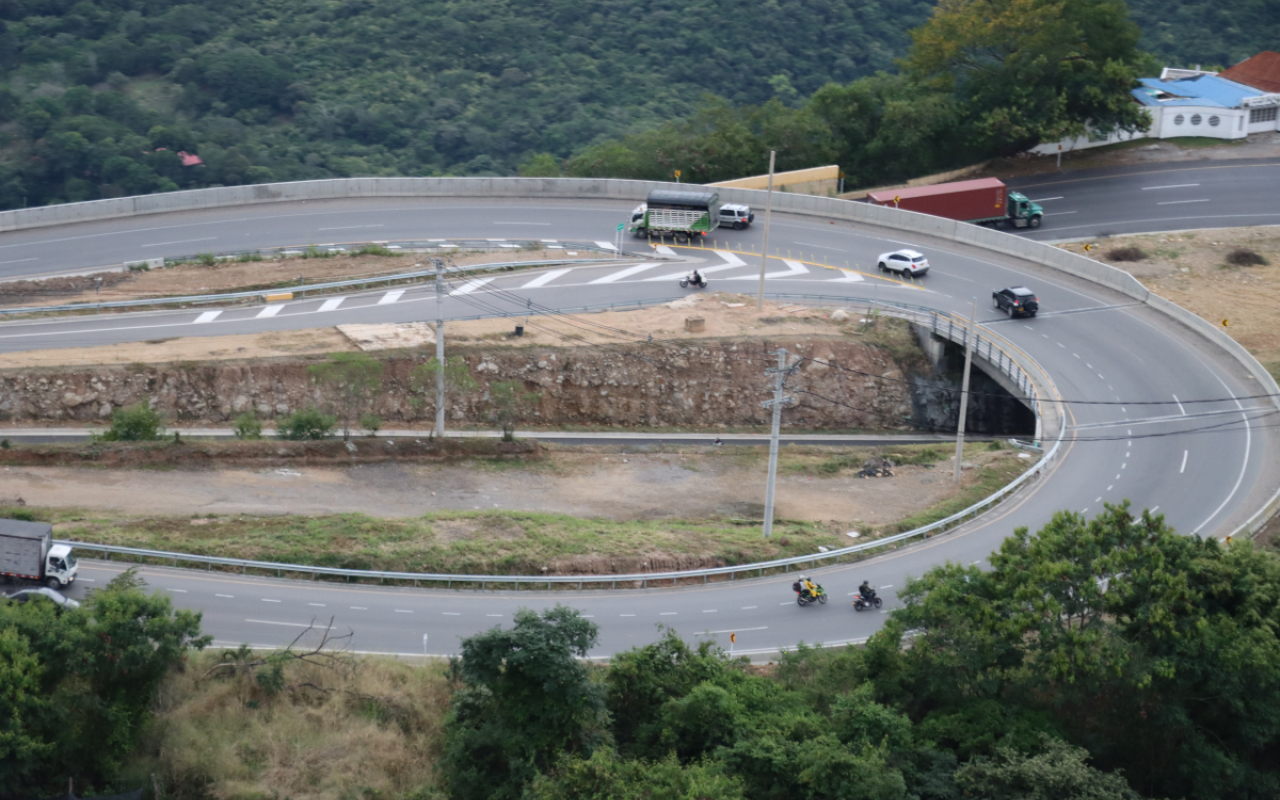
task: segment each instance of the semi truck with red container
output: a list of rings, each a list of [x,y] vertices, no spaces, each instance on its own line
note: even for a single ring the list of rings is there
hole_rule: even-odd
[[[998,225],[1006,220],[1016,227],[1039,228],[1044,213],[1043,208],[1018,192],[1009,190],[1000,179],[986,178],[927,186],[886,190],[869,193],[868,200],[875,204],[977,224]]]

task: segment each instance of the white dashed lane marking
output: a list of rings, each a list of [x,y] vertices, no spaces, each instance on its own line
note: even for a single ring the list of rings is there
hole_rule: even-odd
[[[217,311],[209,311],[201,313],[195,320],[195,324],[200,324],[209,323],[215,320],[219,316],[220,316],[223,311],[219,310]]]
[[[395,303],[404,295],[406,290],[400,289],[397,290],[389,291],[378,300],[377,305],[383,305]]]
[[[337,298],[332,298],[327,300],[319,307],[318,311],[323,312],[331,311],[335,310],[345,301],[346,297],[341,297]]]
[[[258,319],[274,317],[284,308],[284,304],[275,304],[264,307],[256,316]]]

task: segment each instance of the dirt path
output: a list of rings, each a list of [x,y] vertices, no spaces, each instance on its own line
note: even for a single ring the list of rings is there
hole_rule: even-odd
[[[376,517],[409,517],[432,511],[494,509],[549,512],[623,520],[728,517],[759,518],[765,483],[764,458],[732,449],[704,454],[606,454],[569,452],[552,454],[544,464],[527,467],[497,467],[473,462],[447,465],[381,464],[345,469],[310,468],[249,470],[155,471],[10,467],[0,472],[0,504],[22,501],[30,506],[87,509],[126,515],[321,515],[356,512]],[[902,465],[891,478],[862,479],[850,472],[819,476],[796,471],[797,466],[816,463],[827,456],[786,458],[778,478],[777,505],[779,518],[831,522],[851,528],[895,522],[949,497],[952,485],[947,470]],[[977,463],[1018,455],[1005,451],[974,453]]]

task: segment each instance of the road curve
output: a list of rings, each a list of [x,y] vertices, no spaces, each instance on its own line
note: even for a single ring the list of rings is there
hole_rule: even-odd
[[[1003,335],[1046,367],[1068,405],[1070,434],[1053,472],[983,518],[947,536],[856,565],[825,568],[817,573],[836,602],[824,607],[797,608],[786,578],[638,592],[462,592],[319,584],[152,568],[143,571],[151,585],[172,592],[177,605],[203,609],[206,628],[221,642],[272,645],[290,640],[315,618],[355,630],[354,648],[370,652],[424,653],[441,654],[455,652],[459,638],[511,618],[517,607],[569,602],[601,625],[600,656],[655,639],[660,624],[691,638],[738,633],[738,650],[768,652],[803,641],[828,643],[860,640],[880,627],[880,614],[853,614],[847,596],[864,577],[883,588],[887,612],[904,580],[943,560],[979,564],[1015,526],[1040,527],[1059,508],[1095,514],[1103,501],[1131,500],[1138,507],[1157,507],[1179,530],[1210,535],[1229,530],[1261,504],[1275,483],[1273,416],[1257,401],[1222,399],[1257,394],[1246,375],[1197,336],[1124,296],[1052,271],[961,244],[852,224],[776,213],[771,239],[779,254],[769,261],[768,292],[856,299],[893,299],[966,315],[977,297],[980,322]],[[1,260],[57,261],[63,272],[139,256],[354,241],[447,238],[607,240],[632,204],[614,201],[458,201],[398,198],[279,204],[97,222],[0,234]],[[435,294],[410,289],[388,301],[386,291],[287,303],[264,317],[262,308],[163,312],[0,324],[0,352],[190,335],[212,335],[374,321],[406,321],[434,317]],[[524,300],[560,308],[675,297],[677,265],[648,260],[550,273],[517,273],[453,285],[445,310],[453,318],[519,308]],[[759,246],[760,230],[722,232],[714,242],[730,253],[680,251],[713,268],[713,288],[753,292],[760,258],[736,253]],[[928,254],[934,269],[919,288],[875,277],[875,254],[906,245]],[[987,307],[992,288],[1019,283],[1030,285],[1040,296],[1044,313],[1033,320],[1009,320]],[[85,562],[87,586],[101,585],[118,566]]]

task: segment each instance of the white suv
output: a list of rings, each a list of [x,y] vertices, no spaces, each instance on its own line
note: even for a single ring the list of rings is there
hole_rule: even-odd
[[[754,221],[754,215],[748,205],[740,204],[721,204],[719,215],[719,225],[731,227],[736,230],[740,230],[749,226]]]
[[[882,272],[896,272],[903,276],[918,277],[928,273],[929,263],[924,255],[908,248],[896,251],[882,254],[878,258],[878,269]]]

